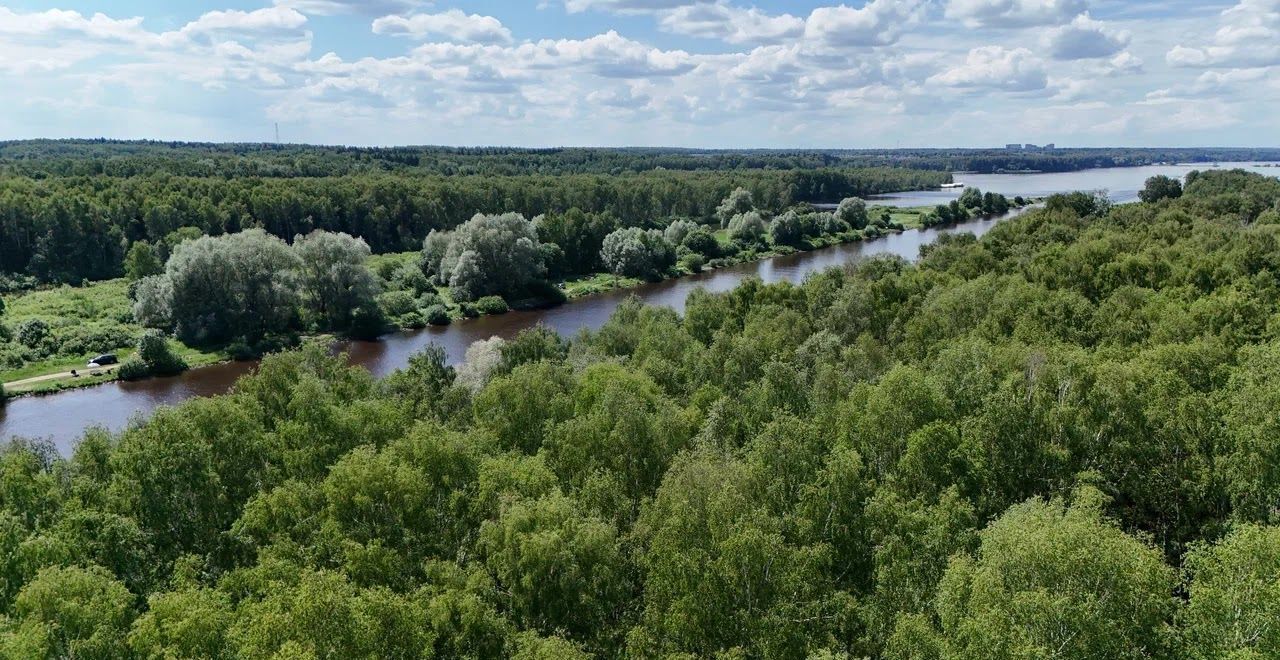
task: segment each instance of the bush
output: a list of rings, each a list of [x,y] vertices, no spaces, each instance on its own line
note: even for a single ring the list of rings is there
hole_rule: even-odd
[[[426,319],[423,314],[417,311],[413,311],[403,315],[398,319],[398,323],[402,328],[411,329],[421,329],[427,325]],[[423,309],[428,309],[435,306],[431,306]]]
[[[15,335],[18,342],[23,345],[29,348],[38,348],[50,332],[50,328],[47,322],[38,318],[24,320],[17,325]]]
[[[142,360],[136,356],[128,359],[117,368],[116,374],[119,379],[127,381],[137,380],[151,376],[151,371],[147,364]]]
[[[229,345],[226,349],[227,354],[235,361],[246,361],[256,359],[258,355],[251,346],[246,343],[241,341],[237,341]]]
[[[480,312],[473,303],[465,302],[460,305],[461,314],[465,318],[472,319],[480,316]]]
[[[768,229],[768,224],[760,213],[755,210],[735,217],[730,221],[728,228],[731,239],[744,244],[750,244],[760,242],[764,237]]]
[[[417,301],[416,301],[418,309],[425,309],[432,306],[445,304],[443,298],[433,291],[434,292],[425,293],[418,297]]]
[[[509,306],[502,297],[494,295],[495,296],[486,296],[481,298],[476,301],[475,305],[479,313],[486,315],[493,315],[505,313],[509,311]]]
[[[699,228],[686,235],[681,245],[694,252],[699,253],[709,258],[713,258],[719,256],[720,245],[713,234],[705,229]]]
[[[680,264],[691,273],[696,273],[700,272],[705,264],[706,260],[704,256],[696,252],[691,252],[681,257]]]
[[[400,290],[386,292],[378,296],[377,301],[380,308],[384,314],[390,317],[399,317],[412,311],[416,311],[418,307],[416,298],[412,292]]]
[[[452,321],[446,308],[442,305],[434,305],[424,310],[424,316],[427,323],[431,325],[447,325]]]
[[[614,231],[606,237],[601,252],[601,258],[613,274],[631,277],[656,277],[676,262],[675,250],[665,239],[659,230],[646,230],[634,227]]]
[[[567,299],[565,292],[558,286],[552,282],[544,280],[540,280],[529,285],[526,290],[527,295],[531,298],[536,300],[540,304],[548,306],[556,305],[564,303]]]
[[[57,329],[53,334],[58,354],[65,356],[75,356],[107,352],[134,342],[134,333],[125,327],[117,324],[92,323],[91,324],[71,326]]]

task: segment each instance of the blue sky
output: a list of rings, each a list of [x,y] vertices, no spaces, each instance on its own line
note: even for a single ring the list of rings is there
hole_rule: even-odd
[[[736,147],[833,147],[991,146],[1017,141],[1079,146],[1280,145],[1280,0],[1168,1],[1073,0],[873,0],[869,2],[751,0],[224,0],[217,2],[0,0],[0,138],[96,137],[234,141],[269,141],[278,122],[283,141],[336,144],[565,145]]]

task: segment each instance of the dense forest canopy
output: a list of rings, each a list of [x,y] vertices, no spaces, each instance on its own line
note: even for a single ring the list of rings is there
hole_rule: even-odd
[[[354,657],[689,658],[1263,658],[1280,656],[1280,427],[1280,180],[1217,170],[1190,177],[1181,196],[1113,207],[1088,194],[1060,196],[982,236],[946,236],[913,264],[885,257],[815,275],[801,285],[748,282],[729,292],[692,294],[684,313],[624,303],[602,329],[567,339],[541,328],[476,344],[455,371],[433,347],[381,382],[317,345],[270,357],[227,396],[191,401],[117,434],[91,430],[66,459],[38,440],[13,440],[0,454],[0,648],[6,657],[350,658]]]
[[[99,174],[49,177],[0,176],[0,273],[26,274],[45,282],[77,282],[121,276],[128,251],[137,241],[174,242],[174,232],[217,235],[256,227],[285,240],[319,229],[346,233],[364,239],[375,253],[415,250],[432,229],[452,229],[478,213],[497,214],[515,212],[528,217],[577,209],[586,213],[609,213],[625,226],[664,227],[675,217],[710,219],[723,198],[738,186],[750,190],[759,208],[776,213],[799,202],[837,201],[846,197],[940,186],[950,175],[941,172],[888,168],[864,169],[830,169],[690,171],[656,171],[615,176],[591,174],[527,175],[349,174],[308,178],[143,175],[120,177]]]
[[[663,148],[544,148],[406,146],[402,147],[358,147],[256,143],[203,143],[96,140],[35,140],[0,142],[0,175],[40,177],[102,174],[119,177],[161,174],[192,176],[316,177],[382,172],[447,175],[620,174],[645,172],[659,169],[689,171],[893,167],[934,170],[993,172],[999,170],[1071,171],[1088,168],[1145,165],[1165,162],[1280,161],[1280,148],[1061,148],[1046,152],[999,149],[912,149],[710,150]]]

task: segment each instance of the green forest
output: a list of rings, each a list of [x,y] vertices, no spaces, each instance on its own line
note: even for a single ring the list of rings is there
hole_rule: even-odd
[[[67,458],[38,440],[13,439],[0,453],[0,649],[4,657],[275,658],[1267,658],[1280,656],[1280,419],[1280,181],[1239,171],[1193,173],[1183,189],[1155,182],[1140,203],[1114,206],[1090,194],[1059,195],[981,236],[951,235],[928,247],[917,262],[882,257],[812,276],[801,285],[748,282],[726,293],[695,292],[681,314],[631,301],[598,330],[563,338],[542,327],[476,344],[456,368],[434,346],[382,381],[315,344],[270,356],[229,394],[167,408],[117,434],[91,429]]]
[[[677,217],[710,222],[720,201],[739,186],[749,191],[761,210],[776,214],[802,202],[837,202],[848,197],[937,187],[950,180],[950,173],[893,167],[855,167],[819,157],[773,156],[710,159],[699,169],[667,168],[641,155],[607,152],[599,156],[622,164],[604,169],[575,167],[575,162],[596,160],[594,154],[455,150],[431,151],[434,165],[383,167],[398,151],[305,147],[272,149],[261,144],[242,153],[229,146],[158,146],[148,143],[33,142],[0,144],[0,292],[49,283],[77,283],[115,278],[125,274],[129,252],[138,243],[174,245],[192,236],[229,234],[256,228],[287,241],[315,230],[346,233],[364,240],[375,254],[416,250],[430,231],[453,229],[477,214],[520,213],[527,217],[572,211],[611,215],[619,225],[661,229]]]

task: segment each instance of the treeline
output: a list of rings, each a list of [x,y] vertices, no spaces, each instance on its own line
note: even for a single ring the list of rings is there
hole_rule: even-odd
[[[1088,168],[1146,165],[1164,162],[1194,162],[1280,160],[1280,148],[1068,148],[1037,152],[1012,151],[1003,149],[707,150],[667,148],[564,148],[530,149],[498,147],[465,148],[432,146],[411,146],[386,148],[254,143],[202,143],[98,140],[35,140],[0,142],[0,175],[41,177],[105,175],[119,177],[161,175],[237,177],[316,177],[389,172],[424,175],[485,175],[494,176],[592,174],[613,175],[654,171],[800,170],[829,168],[898,167],[944,171],[993,172],[999,170],[1071,171]]]
[[[1004,149],[919,149],[840,151],[832,152],[848,164],[915,168],[953,172],[957,171],[987,173],[1010,171],[1066,172],[1097,168],[1142,166],[1166,163],[1197,163],[1263,161],[1280,161],[1280,148],[1061,148],[1050,151],[1028,151]]]
[[[1279,452],[1280,360],[1280,182],[1216,171],[1194,177],[1179,198],[1109,208],[1088,195],[1060,197],[985,234],[943,237],[916,265],[885,257],[815,275],[802,285],[746,283],[730,292],[691,294],[683,314],[628,302],[599,330],[568,341],[543,328],[475,344],[455,370],[434,347],[382,382],[317,346],[269,358],[227,396],[189,402],[115,435],[91,430],[67,459],[37,441],[14,441],[0,454],[0,652],[9,657],[347,658],[351,657],[1104,658],[1266,658],[1280,654]]]
[[[709,220],[722,199],[737,186],[750,190],[759,207],[776,212],[805,201],[816,202],[894,191],[936,187],[948,179],[943,173],[884,168],[878,169],[756,170],[713,172],[658,171],[622,176],[571,175],[557,176],[408,176],[389,174],[294,179],[155,176],[120,178],[102,175],[36,179],[24,177],[0,178],[0,273],[30,274],[45,282],[76,282],[120,276],[127,252],[135,241],[162,242],[174,232],[188,229],[213,236],[257,227],[286,240],[319,228],[363,238],[376,253],[416,249],[430,230],[454,228],[477,213],[520,212],[527,217],[576,209],[589,213],[609,213],[625,226],[666,226],[674,215]]]

